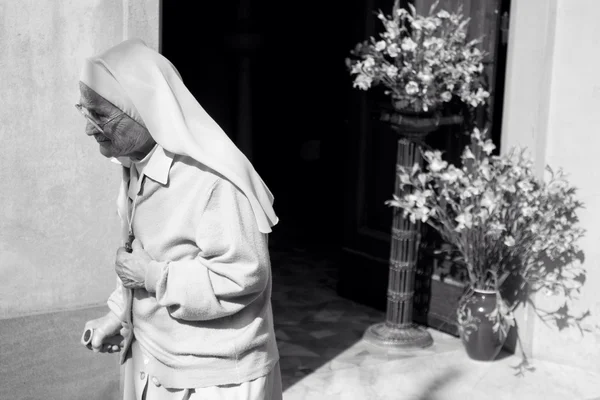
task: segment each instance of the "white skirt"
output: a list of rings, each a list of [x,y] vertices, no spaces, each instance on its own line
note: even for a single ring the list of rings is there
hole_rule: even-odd
[[[178,389],[169,389],[164,387],[152,377],[135,370],[134,358],[144,356],[136,353],[140,350],[138,346],[131,346],[130,350],[132,353],[121,366],[121,390],[123,394],[123,400],[198,400],[202,399],[219,400],[282,400],[282,386],[279,362],[275,364],[269,374],[251,381],[235,384],[215,386],[200,388]]]

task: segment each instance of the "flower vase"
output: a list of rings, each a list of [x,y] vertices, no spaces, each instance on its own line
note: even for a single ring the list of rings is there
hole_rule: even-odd
[[[472,289],[462,297],[457,310],[458,324],[459,332],[461,340],[469,357],[474,360],[481,361],[493,361],[498,356],[507,337],[497,325],[494,329],[497,320],[489,316],[496,310],[497,304],[497,294],[495,291]]]
[[[441,121],[439,116],[434,110],[426,111],[416,111],[404,108],[398,101],[392,99],[392,110],[382,110],[381,120],[388,123],[401,138],[407,139],[417,143],[422,143],[429,134],[438,129]]]

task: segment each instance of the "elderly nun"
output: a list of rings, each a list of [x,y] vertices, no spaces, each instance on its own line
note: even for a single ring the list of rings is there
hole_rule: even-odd
[[[267,239],[272,226],[278,221],[273,209],[273,196],[251,164],[187,89],[174,66],[163,56],[145,45],[143,41],[136,39],[125,41],[85,61],[80,78],[80,103],[75,106],[87,118],[86,134],[97,141],[101,154],[122,166],[122,182],[116,205],[122,222],[123,247],[118,249],[115,264],[117,287],[108,298],[106,316],[86,322],[82,343],[95,352],[120,352],[122,393],[124,399],[261,399],[282,399],[281,380],[271,305],[272,280]]]

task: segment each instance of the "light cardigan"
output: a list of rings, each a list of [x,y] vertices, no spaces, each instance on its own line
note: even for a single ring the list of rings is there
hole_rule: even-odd
[[[145,277],[145,289],[134,290],[131,316],[135,338],[153,360],[148,368],[166,388],[194,388],[246,382],[267,374],[279,358],[274,332],[271,305],[271,275],[267,236],[259,231],[250,203],[241,191],[226,179],[189,157],[170,154],[157,145],[143,161],[132,165],[129,196],[136,203],[133,225],[135,236],[154,260],[149,264]],[[125,309],[122,287],[118,287],[108,299],[108,306],[119,317]]]

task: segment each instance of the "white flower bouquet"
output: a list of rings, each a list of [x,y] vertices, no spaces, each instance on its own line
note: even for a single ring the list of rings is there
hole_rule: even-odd
[[[432,111],[456,98],[474,108],[485,103],[490,94],[485,89],[482,75],[484,54],[476,47],[480,40],[466,41],[468,21],[460,12],[452,13],[442,10],[436,12],[437,2],[431,7],[428,16],[418,15],[413,5],[409,4],[409,10],[399,7],[399,1],[396,0],[391,15],[387,16],[380,12],[378,16],[385,28],[379,39],[371,38],[367,41],[358,44],[352,52],[353,58],[347,59],[347,64],[354,79],[353,86],[364,91],[376,85],[383,85],[386,89],[385,93],[391,95],[397,108],[415,112]]]
[[[458,255],[459,264],[466,269],[470,289],[494,290],[498,295],[497,309],[492,316],[498,323],[496,328],[514,324],[512,312],[518,303],[508,304],[500,295],[502,286],[509,277],[527,285],[528,293],[542,291],[547,294],[563,294],[570,297],[585,282],[585,274],[574,262],[581,254],[576,242],[585,233],[578,225],[577,210],[584,206],[575,197],[576,189],[569,185],[562,170],[554,172],[547,166],[548,180],[537,177],[531,161],[523,152],[515,149],[508,154],[500,156],[492,155],[495,145],[476,128],[471,135],[471,144],[464,149],[460,168],[445,161],[440,151],[424,151],[425,166],[399,167],[399,181],[404,194],[386,202],[390,206],[397,207],[413,222],[419,220],[435,229]],[[557,325],[568,323],[565,314],[554,314]]]

